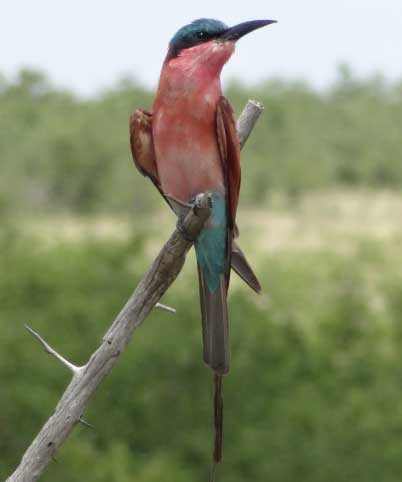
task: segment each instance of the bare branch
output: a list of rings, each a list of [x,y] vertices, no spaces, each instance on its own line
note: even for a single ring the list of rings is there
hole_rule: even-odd
[[[161,303],[156,303],[155,307],[163,311],[164,311],[175,314],[176,313],[176,309],[168,306]]]
[[[259,102],[254,100],[249,100],[239,117],[237,121],[237,129],[239,141],[241,148],[243,147],[247,140],[257,121],[264,109],[263,105]]]
[[[176,229],[165,244],[149,270],[114,321],[104,337],[101,344],[83,367],[77,367],[66,360],[47,344],[40,335],[27,326],[28,330],[38,339],[48,353],[56,358],[73,372],[73,377],[56,407],[55,411],[42,428],[25,453],[20,464],[12,475],[8,478],[6,482],[33,482],[37,480],[54,458],[57,451],[77,423],[88,425],[81,417],[96,389],[113,367],[120,355],[126,348],[134,332],[154,308],[181,271],[188,251],[192,245],[191,239],[196,239],[210,213],[209,196],[205,194],[198,197],[196,206],[189,212],[181,223],[180,230]],[[238,121],[239,137],[242,147],[262,110],[262,105],[250,100]],[[186,236],[182,235],[184,229]]]
[[[83,367],[76,366],[68,361],[51,347],[41,336],[25,323],[25,328],[41,343],[47,354],[51,355],[61,362],[65,366],[74,374],[77,374]]]

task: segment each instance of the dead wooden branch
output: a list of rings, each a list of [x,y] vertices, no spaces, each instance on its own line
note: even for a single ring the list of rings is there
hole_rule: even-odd
[[[256,123],[264,109],[263,105],[261,103],[254,100],[249,100],[239,117],[237,121],[237,129],[238,137],[241,148],[243,147],[247,140]]]

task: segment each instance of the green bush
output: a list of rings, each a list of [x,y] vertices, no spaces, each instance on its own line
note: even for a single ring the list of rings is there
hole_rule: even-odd
[[[400,316],[402,293],[398,264],[382,243],[362,243],[354,255],[343,255],[323,250],[303,255],[291,252],[263,258],[258,263],[266,295],[257,296],[235,283],[230,299],[232,369],[224,384],[225,404],[224,462],[219,469],[219,479],[232,481],[319,482],[330,481],[397,482],[402,472],[402,409],[400,384],[402,364]],[[212,440],[212,376],[202,363],[200,326],[194,266],[190,263],[164,300],[177,308],[177,316],[155,311],[145,322],[107,380],[100,387],[85,416],[96,428],[77,427],[42,480],[102,482],[202,481],[208,479]],[[64,355],[76,363],[85,363],[146,268],[146,238],[134,237],[126,241],[86,240],[45,245],[9,230],[0,237],[0,338],[3,346],[0,355],[1,394],[0,399],[0,476],[3,480],[10,473],[37,431],[49,416],[70,378],[66,370],[46,355],[34,339],[23,329],[23,323],[30,324]]]

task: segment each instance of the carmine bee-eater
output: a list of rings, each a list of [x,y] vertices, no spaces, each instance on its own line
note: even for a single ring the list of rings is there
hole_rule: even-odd
[[[134,111],[130,119],[131,148],[135,164],[141,173],[149,177],[180,219],[187,206],[191,206],[198,193],[208,193],[211,198],[211,215],[195,243],[199,279],[203,340],[203,356],[205,362],[215,373],[215,438],[214,461],[219,462],[221,458],[222,414],[222,403],[221,386],[222,376],[229,371],[230,355],[228,332],[227,295],[231,266],[250,287],[259,293],[260,285],[235,240],[237,229],[235,222],[240,186],[240,150],[232,108],[222,93],[220,77],[223,66],[233,54],[237,40],[254,30],[276,22],[272,20],[261,20],[249,21],[230,27],[220,21],[212,19],[198,19],[178,30],[171,40],[161,73],[152,113],[141,110]]]

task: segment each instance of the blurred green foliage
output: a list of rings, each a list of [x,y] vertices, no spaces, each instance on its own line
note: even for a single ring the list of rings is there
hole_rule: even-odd
[[[354,254],[336,254],[325,249],[304,253],[290,252],[262,258],[258,266],[267,295],[259,298],[242,286],[234,285],[230,301],[233,363],[230,375],[225,380],[225,414],[224,463],[219,469],[219,481],[322,482],[326,481],[399,482],[402,471],[402,416],[401,393],[402,363],[400,314],[402,310],[402,281],[399,261],[381,242],[361,242]],[[164,300],[178,309],[178,315],[156,312],[144,323],[108,379],[100,387],[85,416],[96,428],[77,427],[42,480],[46,481],[75,482],[160,482],[208,481],[212,440],[212,374],[202,365],[200,326],[194,263],[187,263],[185,271]],[[0,377],[2,384],[0,400],[0,479],[9,474],[42,424],[51,413],[70,377],[66,370],[48,356],[23,327],[24,321],[34,327],[60,352],[77,363],[85,363],[147,266],[146,238],[135,235],[124,241],[86,239],[78,242],[61,242],[45,246],[11,229],[0,236],[0,263],[4,276],[0,276]]]
[[[138,107],[151,108],[153,94],[129,78],[92,99],[83,99],[55,87],[39,72],[23,70],[13,81],[0,77],[0,157],[3,165],[0,180],[0,212],[62,212],[117,212],[127,214],[152,208],[158,196],[134,170],[129,149],[128,130],[128,115]],[[266,110],[243,154],[245,162],[242,203],[258,203],[272,191],[283,191],[293,195],[309,190],[338,185],[363,185],[399,188],[402,183],[402,150],[400,131],[402,120],[402,83],[392,84],[378,76],[365,80],[356,79],[347,67],[339,69],[338,79],[325,91],[317,92],[304,83],[270,80],[251,89],[234,82],[225,91],[238,114],[250,96],[264,103]]]
[[[233,369],[225,381],[225,422],[224,461],[217,478],[222,481],[329,482],[399,482],[402,474],[402,412],[400,383],[402,375],[401,329],[402,291],[400,237],[396,233],[391,248],[385,239],[393,218],[379,229],[377,241],[357,239],[357,247],[347,250],[338,238],[303,251],[288,248],[271,255],[254,252],[266,295],[259,297],[234,283],[230,300]],[[13,81],[0,76],[0,154],[2,165],[0,180],[0,383],[0,479],[4,479],[12,470],[37,431],[52,412],[69,379],[69,374],[45,353],[22,327],[28,322],[71,361],[84,364],[147,267],[155,238],[151,223],[128,224],[131,236],[107,237],[76,236],[69,240],[30,232],[19,217],[50,220],[58,214],[62,226],[65,213],[98,219],[128,216],[143,221],[141,214],[161,205],[158,193],[134,169],[128,143],[128,116],[136,107],[151,107],[153,94],[129,79],[93,98],[85,100],[51,85],[42,73],[24,70]],[[155,311],[139,330],[110,377],[100,387],[85,416],[96,428],[77,427],[42,480],[63,482],[180,482],[208,480],[212,445],[212,376],[202,363],[198,295],[194,263],[187,263],[184,271],[164,300],[178,309],[177,316]],[[244,150],[242,206],[259,206],[272,192],[284,192],[293,199],[314,189],[321,190],[341,185],[398,188],[402,185],[402,155],[400,129],[402,122],[402,84],[388,82],[379,77],[363,80],[356,78],[347,67],[342,67],[333,86],[319,93],[304,83],[272,80],[251,89],[233,82],[226,91],[238,114],[249,97],[262,101],[267,109]],[[261,237],[273,225],[259,209]],[[322,219],[317,215],[310,221],[319,226]]]

